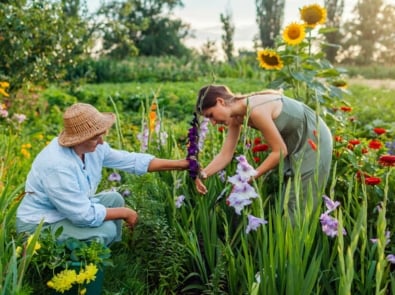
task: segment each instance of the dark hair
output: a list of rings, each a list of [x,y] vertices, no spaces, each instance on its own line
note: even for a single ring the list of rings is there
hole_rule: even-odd
[[[229,101],[233,99],[234,95],[228,87],[223,85],[208,85],[203,87],[202,87],[198,93],[198,96],[196,104],[196,113],[201,114],[203,110],[207,109],[216,105],[217,100],[215,100],[219,97],[223,98],[225,101]]]
[[[221,97],[226,103],[236,100],[242,99],[250,96],[264,94],[282,94],[282,91],[274,90],[270,89],[251,93],[247,94],[234,94],[227,86],[223,85],[208,85],[201,88],[198,94],[196,105],[196,110],[197,114],[201,114],[204,110],[209,108],[215,106],[217,101],[217,97]]]

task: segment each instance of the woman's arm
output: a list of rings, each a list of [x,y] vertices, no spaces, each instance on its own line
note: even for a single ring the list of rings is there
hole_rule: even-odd
[[[147,171],[150,172],[162,171],[171,170],[184,170],[188,168],[189,164],[188,160],[184,159],[180,160],[173,160],[167,159],[155,158],[151,160]]]
[[[202,171],[202,172],[206,177],[210,176],[223,169],[230,163],[234,154],[239,138],[242,126],[237,123],[236,124],[228,126],[227,136],[221,150],[214,158]]]
[[[283,158],[287,156],[288,153],[286,145],[272,118],[272,110],[269,108],[261,108],[257,107],[252,111],[250,118],[253,125],[256,129],[260,130],[266,142],[271,148],[271,152],[265,159],[256,169],[258,173],[255,178],[259,177],[274,168],[279,164],[281,157]]]

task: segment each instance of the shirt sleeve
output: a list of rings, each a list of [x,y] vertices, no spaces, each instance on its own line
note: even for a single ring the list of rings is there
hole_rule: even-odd
[[[97,227],[102,224],[106,215],[106,208],[101,204],[92,202],[89,197],[88,192],[83,192],[79,183],[78,178],[72,170],[63,169],[65,170],[54,169],[47,174],[47,177],[43,178],[43,186],[50,201],[60,214],[64,215],[64,217],[71,221],[74,225],[82,227]]]
[[[104,153],[105,151],[103,164],[105,167],[118,169],[134,174],[141,175],[147,173],[150,162],[155,158],[152,154],[142,153],[129,152],[121,150],[117,150],[112,148],[106,143]]]

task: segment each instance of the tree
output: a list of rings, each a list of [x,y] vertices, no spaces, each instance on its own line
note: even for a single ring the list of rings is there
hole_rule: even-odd
[[[116,58],[121,59],[135,55],[157,56],[164,55],[169,55],[180,56],[188,54],[189,50],[185,47],[181,41],[189,35],[189,26],[183,23],[181,20],[172,18],[171,13],[176,6],[182,6],[181,0],[127,0],[125,1],[113,1],[104,5],[99,12],[106,17],[106,22],[104,26],[103,46],[107,55]]]
[[[235,27],[232,20],[232,14],[230,10],[231,9],[228,9],[225,14],[220,13],[220,19],[222,23],[222,28],[224,32],[225,33],[221,36],[222,38],[222,47],[225,53],[226,57],[228,61],[232,61],[233,59],[234,45],[234,39],[233,41],[235,31]]]
[[[275,39],[280,33],[281,28],[283,21],[284,12],[285,0],[256,0],[256,13],[257,18],[256,20],[258,25],[260,38],[263,47],[274,47],[275,43]]]
[[[353,62],[359,65],[364,65],[379,61],[382,57],[381,56],[391,50],[394,50],[394,33],[393,29],[395,25],[395,10],[393,5],[386,5],[383,0],[360,0],[354,8],[355,17],[354,19],[345,23],[344,28],[348,33],[345,37],[344,44],[345,50],[343,53],[345,62]]]
[[[65,75],[67,67],[76,65],[80,56],[85,52],[87,44],[87,22],[75,14],[71,15],[67,13],[61,3],[48,0],[27,1],[23,0],[15,0],[8,3],[0,2],[0,74],[5,80],[9,81],[12,87],[17,89],[26,83],[36,83],[60,79]]]
[[[340,31],[341,21],[344,9],[344,0],[325,0],[324,5],[327,11],[327,27],[331,28],[331,31],[325,33],[326,42],[327,42],[323,49],[325,53],[327,59],[332,63],[334,63],[338,52],[340,48],[339,44],[341,43],[342,35]]]

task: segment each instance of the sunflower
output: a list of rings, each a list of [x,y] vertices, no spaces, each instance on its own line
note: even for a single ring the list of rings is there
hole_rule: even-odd
[[[268,49],[262,49],[264,50],[259,50],[257,53],[257,60],[260,62],[260,66],[265,69],[270,70],[272,69],[281,70],[283,66],[283,61],[282,61],[280,56],[274,50]]]
[[[303,24],[293,23],[291,23],[284,29],[283,34],[283,39],[287,45],[297,45],[301,43],[304,40],[305,36],[305,28]]]
[[[300,11],[301,19],[306,23],[304,24],[308,27],[313,28],[319,24],[321,24],[325,23],[326,19],[327,13],[326,9],[317,4],[312,4],[310,5],[304,6]]]

